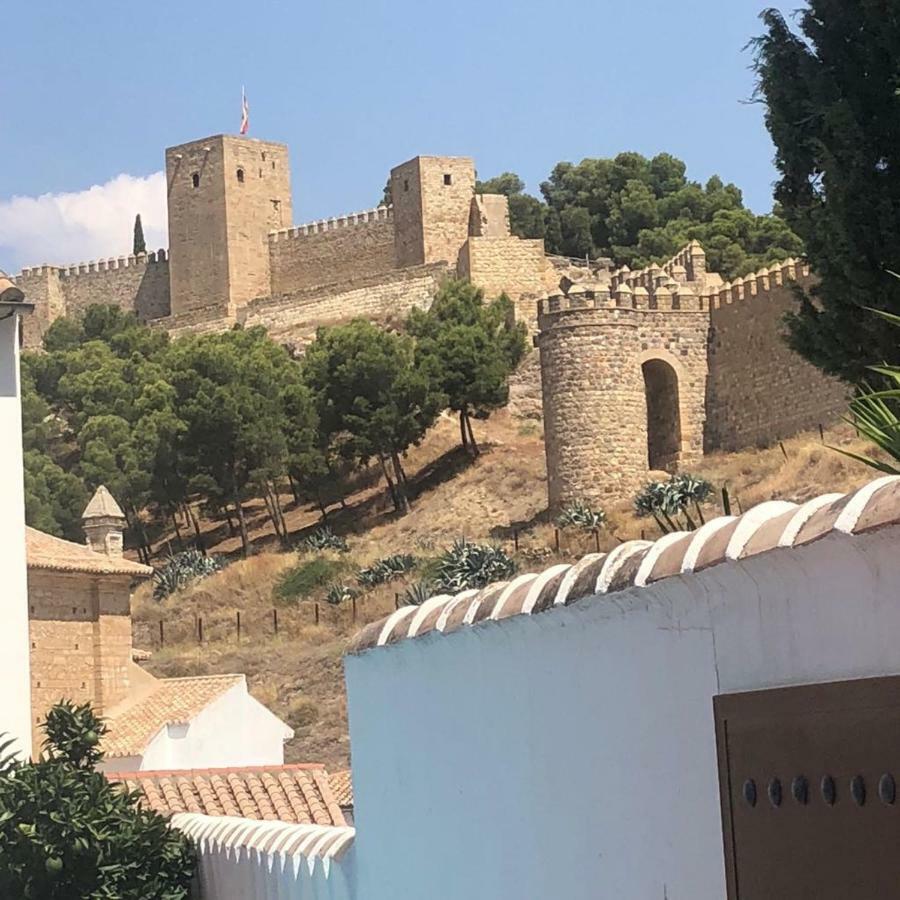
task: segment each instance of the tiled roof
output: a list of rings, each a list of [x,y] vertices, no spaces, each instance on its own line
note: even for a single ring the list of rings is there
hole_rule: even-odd
[[[332,791],[326,769],[320,765],[285,765],[274,766],[119,773],[109,773],[107,777],[141,793],[144,805],[165,816],[184,812],[216,816],[233,816],[257,820],[269,820],[312,825],[343,826],[347,824],[339,804]]]
[[[353,790],[351,772],[349,769],[341,772],[329,773],[329,780],[331,789],[339,806],[344,809],[353,807]]]
[[[141,756],[153,738],[167,725],[188,723],[209,704],[234,686],[244,682],[245,676],[239,674],[160,679],[150,692],[131,704],[126,703],[111,711],[105,720],[109,731],[104,739],[102,748],[107,757]]]
[[[632,588],[640,588],[675,575],[689,575],[726,562],[742,560],[781,548],[800,547],[833,534],[861,534],[900,522],[900,476],[888,476],[872,482],[851,494],[825,494],[802,505],[781,501],[766,502],[737,517],[723,517],[712,520],[694,532],[669,534],[654,542],[633,541],[622,544],[608,554],[590,554],[573,565],[559,564],[539,574],[527,574],[482,589],[435,597],[418,606],[406,606],[357,633],[349,652],[360,652],[431,633],[448,633],[486,621],[539,613],[589,597],[606,595]]]
[[[100,485],[89,502],[82,515],[82,519],[103,518],[114,518],[125,519],[124,514],[116,501],[105,485]]]
[[[86,546],[55,537],[30,527],[26,527],[27,564],[29,569],[36,569],[94,574],[124,574],[146,578],[152,575],[153,569],[122,557],[116,558],[92,551]]]

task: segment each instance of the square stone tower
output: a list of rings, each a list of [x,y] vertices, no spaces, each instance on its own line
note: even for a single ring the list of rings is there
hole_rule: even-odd
[[[168,204],[169,256],[172,313],[176,316],[215,304],[229,315],[250,299],[269,294],[271,283],[267,233],[292,224],[292,203],[287,145],[236,136],[218,135],[166,149]]]
[[[472,158],[420,156],[398,166],[391,171],[391,191],[394,215],[396,264],[400,268],[441,261],[456,267],[460,251],[468,238],[472,203],[475,193],[475,167]]]

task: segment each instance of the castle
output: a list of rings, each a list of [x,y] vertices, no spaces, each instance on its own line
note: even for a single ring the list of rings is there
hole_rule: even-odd
[[[113,303],[174,334],[229,329],[233,324],[265,325],[275,337],[302,344],[312,338],[318,326],[360,316],[376,319],[404,315],[414,306],[428,304],[442,278],[449,273],[471,278],[493,295],[505,290],[519,303],[539,297],[554,285],[546,282],[547,268],[542,240],[522,240],[510,234],[507,199],[499,195],[475,195],[475,163],[469,158],[417,157],[391,170],[392,205],[293,227],[288,148],[283,144],[220,134],[167,149],[166,155],[169,250],[60,267],[46,265],[25,269],[16,279],[37,309],[26,325],[25,346],[38,347],[45,329],[57,318],[98,303]]]
[[[792,353],[783,341],[783,319],[794,303],[793,284],[809,285],[809,270],[793,259],[730,284],[708,270],[704,250],[695,241],[666,264],[634,272],[613,268],[609,261],[575,261],[546,254],[542,240],[523,240],[510,233],[507,197],[476,193],[475,167],[470,158],[419,156],[394,168],[390,176],[391,205],[294,227],[288,151],[284,144],[220,134],[166,150],[169,250],[65,267],[43,265],[24,270],[16,280],[36,309],[25,325],[25,346],[37,347],[51,322],[95,303],[113,303],[172,334],[226,330],[235,325],[264,325],[274,338],[302,350],[319,327],[361,317],[386,324],[404,317],[413,307],[428,307],[442,279],[450,275],[470,279],[490,297],[506,291],[534,338],[540,357],[523,365],[514,393],[542,397],[551,510],[578,499],[595,503],[630,497],[653,470],[675,470],[695,462],[704,452],[766,443],[835,419],[845,408],[846,389]]]

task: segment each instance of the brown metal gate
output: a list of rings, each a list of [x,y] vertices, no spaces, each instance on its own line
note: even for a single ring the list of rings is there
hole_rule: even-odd
[[[900,676],[719,696],[714,701],[729,900],[887,900],[900,897]]]

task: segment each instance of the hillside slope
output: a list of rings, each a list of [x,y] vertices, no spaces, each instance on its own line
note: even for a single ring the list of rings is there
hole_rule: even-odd
[[[347,766],[349,749],[341,661],[342,651],[355,629],[388,613],[414,575],[367,593],[357,601],[355,622],[351,605],[318,604],[318,623],[315,603],[279,604],[272,597],[279,576],[298,561],[298,553],[279,552],[260,509],[256,511],[253,537],[258,553],[157,604],[147,585],[139,590],[134,602],[135,644],[154,653],[146,666],[159,675],[246,671],[253,694],[293,725],[297,735],[287,748],[288,761],[323,762],[334,768]],[[501,543],[513,554],[517,539],[520,570],[538,570],[558,559],[573,559],[594,549],[594,538],[562,535],[559,554],[555,553],[555,531],[546,514],[544,449],[539,424],[500,413],[475,427],[485,452],[474,462],[457,449],[457,422],[444,417],[421,446],[412,450],[406,462],[415,497],[411,514],[398,519],[379,483],[368,483],[347,500],[348,508],[329,515],[333,528],[349,537],[348,583],[352,583],[352,569],[399,551],[431,557],[458,537]],[[727,484],[733,505],[741,510],[772,498],[802,501],[829,490],[848,491],[873,478],[872,471],[823,445],[818,435],[804,434],[771,448],[708,456],[696,471],[720,487]],[[652,521],[636,519],[630,511],[630,497],[608,510],[609,524],[600,541],[607,549],[626,539],[659,535]],[[297,538],[319,523],[320,513],[309,506],[288,510],[288,526]],[[237,543],[218,522],[204,524],[214,553],[233,553]],[[843,425],[825,434],[827,443],[864,453],[867,447]],[[163,622],[165,646],[159,647],[159,621]],[[713,504],[708,515],[722,512]]]

